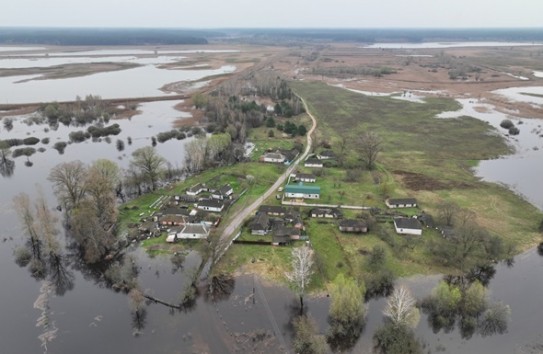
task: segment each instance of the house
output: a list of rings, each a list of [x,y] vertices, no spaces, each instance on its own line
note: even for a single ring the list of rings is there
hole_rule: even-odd
[[[287,163],[292,161],[299,155],[299,151],[298,150],[293,148],[289,150],[283,149],[278,150],[281,154],[285,156],[285,162],[287,162]]]
[[[177,240],[179,240],[178,234],[181,232],[181,228],[172,228],[168,230],[168,234],[166,238],[166,242],[171,243],[177,242]]]
[[[199,183],[191,187],[187,190],[186,194],[190,196],[195,196],[201,193],[201,192],[205,192],[209,190],[208,189],[205,185]]]
[[[188,210],[179,208],[168,208],[164,209],[160,212],[159,223],[164,226],[177,226],[184,225],[186,221],[186,217],[188,216]]]
[[[228,184],[225,185],[219,189],[212,192],[212,195],[211,195],[213,199],[218,199],[222,200],[227,199],[233,194],[233,188]]]
[[[342,214],[340,210],[336,208],[315,208],[310,211],[310,216],[314,218],[341,218]]]
[[[317,168],[321,168],[323,167],[323,163],[321,160],[314,158],[309,158],[304,162],[304,166],[307,167]]]
[[[272,216],[284,216],[286,213],[286,208],[282,206],[271,206],[263,205],[259,207],[258,212],[266,213],[267,215]]]
[[[422,235],[422,226],[420,222],[416,218],[400,217],[394,217],[394,224],[396,233],[400,234],[409,235]]]
[[[289,198],[297,198],[316,199],[320,199],[320,186],[309,186],[303,185],[303,183],[298,184],[292,184],[286,185],[284,190],[285,192],[285,196]]]
[[[324,150],[316,156],[320,160],[326,160],[335,159],[336,157],[335,153],[331,150]]]
[[[298,173],[294,176],[294,180],[297,182],[302,182],[315,183],[316,181],[316,176],[312,174],[308,174]]]
[[[276,227],[273,232],[273,236],[276,237],[280,238],[287,237],[291,240],[296,240],[300,239],[301,235],[301,231],[299,229],[291,227],[287,227],[283,225],[279,225],[281,226]]]
[[[341,232],[358,233],[367,233],[368,229],[367,225],[364,221],[360,220],[350,219],[346,219],[339,222],[339,229]]]
[[[284,217],[284,221],[285,221],[293,227],[300,230],[304,228],[303,223],[300,212],[296,210],[289,209],[285,214]]]
[[[208,211],[216,212],[221,213],[224,208],[224,202],[220,200],[214,199],[204,199],[206,200],[199,201],[197,205],[197,208],[201,210]]]
[[[272,237],[272,244],[273,246],[286,245],[290,243],[291,242],[291,238],[287,235],[275,235],[275,233]]]
[[[262,212],[258,212],[253,220],[250,225],[252,235],[266,235],[270,229],[270,220],[267,214]]]
[[[201,210],[195,210],[188,219],[186,223],[198,223],[202,224],[208,228],[216,226],[220,223],[221,219],[219,214],[212,212]]]
[[[176,196],[176,201],[181,203],[194,203],[198,201],[198,197],[195,196],[197,195],[193,195],[183,194],[185,195]]]
[[[181,231],[181,232],[177,234],[177,238],[184,239],[207,239],[209,233],[209,229],[206,225],[199,223],[187,223]]]
[[[282,154],[279,152],[267,152],[260,158],[262,162],[277,163],[283,163],[286,161],[286,157]]]
[[[403,198],[399,199],[387,199],[385,202],[388,208],[404,208],[417,207],[417,202],[415,198]]]

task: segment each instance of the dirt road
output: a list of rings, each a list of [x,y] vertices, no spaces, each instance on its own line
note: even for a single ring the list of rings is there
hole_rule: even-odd
[[[313,142],[312,135],[317,126],[317,122],[314,116],[310,113],[306,102],[298,95],[303,104],[306,112],[312,120],[312,126],[307,134],[307,145],[305,150],[287,169],[267,191],[250,205],[235,216],[226,227],[223,231],[220,237],[220,244],[226,244],[226,246],[219,257],[216,257],[216,260],[220,259],[222,255],[226,252],[230,244],[229,240],[235,233],[245,219],[247,218],[268,198],[281,186],[301,161],[305,160],[311,150]]]

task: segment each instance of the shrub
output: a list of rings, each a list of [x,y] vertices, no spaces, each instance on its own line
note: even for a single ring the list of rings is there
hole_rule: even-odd
[[[57,150],[60,153],[58,154],[63,154],[65,149],[67,145],[67,143],[65,142],[58,142],[54,144],[53,148]]]
[[[514,125],[512,121],[508,119],[504,119],[500,124],[501,127],[505,129],[509,129],[513,127],[514,127]]]
[[[12,153],[12,157],[15,158],[21,156],[27,156],[27,157],[32,155],[36,152],[36,148],[26,147],[25,148],[21,148],[15,149]]]
[[[25,145],[35,145],[40,142],[40,139],[39,139],[35,137],[29,137],[22,140]]]
[[[44,137],[41,141],[42,144],[49,144],[50,140],[47,136],[45,139]]]
[[[69,137],[70,141],[78,143],[81,142],[85,141],[86,139],[90,137],[90,134],[86,133],[88,132],[80,131],[74,131],[69,134]]]
[[[517,127],[512,126],[514,127],[509,128],[509,131],[508,131],[510,135],[517,135],[521,132],[520,131]]]

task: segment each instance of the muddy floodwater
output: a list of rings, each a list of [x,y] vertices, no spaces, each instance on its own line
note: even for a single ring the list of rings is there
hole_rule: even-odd
[[[27,124],[30,115],[13,117],[13,129],[0,128],[0,139],[49,138],[49,144],[41,142],[33,147],[46,149],[29,157],[32,167],[25,166],[26,157],[15,157],[15,168],[11,177],[0,177],[0,299],[0,353],[21,354],[48,352],[55,353],[276,353],[291,351],[293,336],[291,320],[298,315],[297,300],[290,289],[265,282],[252,274],[244,274],[235,278],[229,291],[214,299],[205,296],[205,289],[200,289],[200,295],[192,306],[179,311],[164,304],[147,301],[143,315],[135,319],[126,295],[105,285],[100,272],[85,266],[77,259],[66,259],[61,291],[49,294],[43,281],[34,279],[26,268],[19,267],[14,261],[13,251],[24,239],[18,218],[12,207],[12,198],[23,191],[35,198],[39,185],[50,206],[56,206],[56,201],[47,178],[50,169],[59,163],[78,159],[87,163],[103,157],[117,162],[121,168],[127,168],[132,152],[141,147],[151,145],[151,136],[172,129],[175,120],[189,118],[191,114],[173,109],[179,101],[162,101],[139,104],[139,113],[129,119],[112,120],[107,124],[118,123],[122,133],[107,139],[68,144],[63,155],[51,148],[56,141],[67,141],[69,132],[85,128],[60,126],[55,131],[43,124]],[[425,346],[425,352],[439,353],[522,354],[543,352],[543,258],[534,249],[516,257],[512,265],[499,264],[489,284],[490,298],[511,306],[511,316],[506,333],[486,337],[476,334],[469,339],[464,339],[458,329],[434,333],[425,314],[414,331]],[[234,69],[230,67],[214,70],[164,70],[155,65],[180,59],[176,56],[138,57],[142,53],[122,49],[116,50],[79,52],[78,57],[63,57],[61,52],[42,59],[16,58],[0,58],[0,64],[17,66],[106,61],[106,54],[122,61],[134,60],[144,66],[138,68],[71,79],[32,81],[16,85],[12,77],[0,78],[1,99],[10,102],[34,102],[55,99],[73,99],[76,95],[97,94],[107,97],[120,97],[156,95],[162,85],[180,80],[193,80]],[[482,178],[505,184],[543,210],[543,137],[542,120],[512,118],[484,102],[461,98],[462,110],[440,114],[440,119],[452,119],[465,114],[489,122],[516,149],[513,155],[480,163],[475,172]],[[178,303],[194,269],[202,262],[201,255],[195,250],[183,252],[183,264],[174,264],[168,254],[151,257],[136,245],[131,245],[126,252],[134,257],[138,271],[138,283],[145,293],[166,303]],[[373,333],[383,322],[384,298],[368,301],[367,325],[351,353],[371,353]],[[324,294],[306,299],[307,311],[315,320],[321,333],[328,332],[327,314],[330,299]],[[184,146],[191,138],[158,143],[156,150],[176,167],[182,167],[185,156]],[[442,275],[401,278],[398,283],[406,284],[419,300],[428,295]],[[395,98],[407,100],[406,104],[424,104],[424,91],[395,93]],[[43,326],[36,326],[45,313],[55,338],[42,347]],[[505,118],[511,119],[520,130],[519,136],[507,137],[499,124]],[[117,150],[116,140],[124,140],[124,151]],[[177,50],[175,56],[185,53]]]

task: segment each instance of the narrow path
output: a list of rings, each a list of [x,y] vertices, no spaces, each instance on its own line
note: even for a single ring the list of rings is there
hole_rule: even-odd
[[[296,94],[296,95],[302,102],[306,112],[312,120],[312,126],[307,134],[307,145],[305,150],[287,169],[267,191],[250,205],[236,215],[224,229],[220,237],[220,244],[225,244],[226,246],[219,256],[215,258],[218,261],[226,251],[230,245],[229,240],[245,219],[249,217],[257,208],[279,188],[298,165],[302,161],[307,157],[311,150],[313,142],[312,136],[317,126],[317,120],[309,111],[307,104],[303,98]]]

